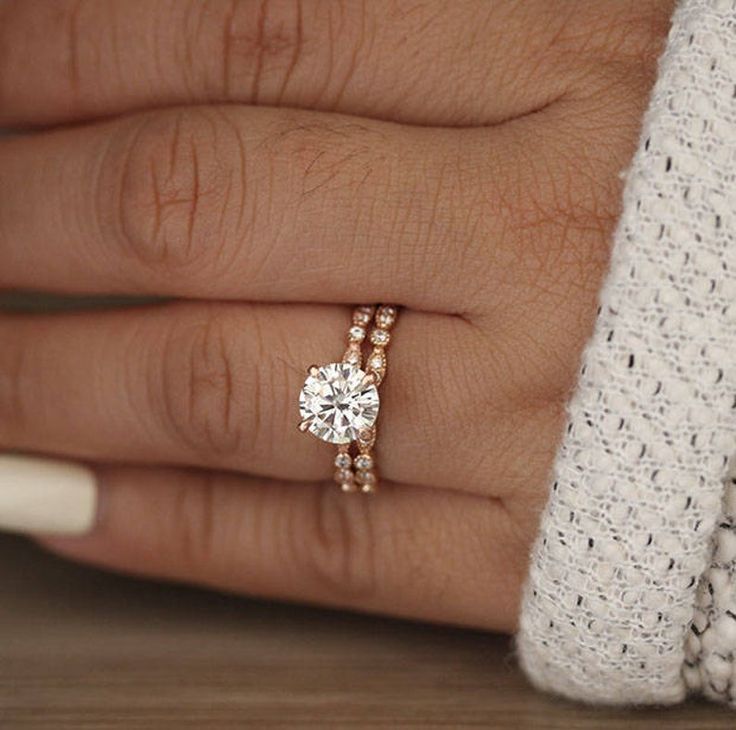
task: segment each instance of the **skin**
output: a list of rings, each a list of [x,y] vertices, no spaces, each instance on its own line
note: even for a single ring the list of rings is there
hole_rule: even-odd
[[[0,287],[74,293],[166,296],[168,302],[74,313],[0,316],[0,448],[81,459],[96,468],[102,492],[98,525],[86,538],[39,540],[62,555],[120,571],[211,586],[217,589],[504,631],[514,630],[528,555],[548,492],[554,454],[564,429],[564,411],[594,319],[621,197],[621,176],[633,153],[674,3],[660,0],[207,0],[0,0],[0,125],[24,131],[0,142]],[[379,449],[384,486],[375,498],[344,496],[331,481],[333,449],[297,431],[296,400],[307,365],[340,358],[352,303],[401,304],[383,390]]]

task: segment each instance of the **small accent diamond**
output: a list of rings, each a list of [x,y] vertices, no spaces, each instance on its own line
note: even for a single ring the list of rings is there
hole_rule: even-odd
[[[374,473],[369,471],[360,471],[356,473],[355,477],[358,482],[362,484],[374,484],[376,481],[376,477]]]
[[[367,470],[372,469],[374,464],[373,459],[370,455],[361,454],[355,458],[355,465],[357,469],[362,470]]]
[[[365,339],[366,333],[365,328],[358,325],[352,326],[349,331],[349,339],[354,342],[361,342]]]
[[[390,339],[390,335],[388,331],[381,329],[374,329],[371,335],[371,342],[375,345],[383,346],[387,345]]]
[[[381,327],[388,328],[392,326],[395,322],[397,313],[395,308],[391,306],[384,306],[379,311],[376,318],[377,322]]]
[[[353,473],[348,469],[338,469],[335,474],[335,481],[341,484],[346,484],[352,482],[354,477]]]
[[[352,464],[352,459],[349,453],[340,452],[342,453],[338,453],[335,459],[335,466],[339,469],[349,469]]]

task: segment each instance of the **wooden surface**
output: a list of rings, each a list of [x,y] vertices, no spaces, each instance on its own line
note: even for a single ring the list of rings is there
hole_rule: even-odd
[[[0,728],[4,730],[167,729],[274,728],[430,728],[557,729],[666,728],[670,730],[704,730],[736,727],[736,714],[707,704],[691,704],[678,708],[640,712],[596,710],[549,698],[530,690],[513,663],[507,638],[309,609],[254,602],[182,588],[134,581],[66,564],[15,538],[0,537]]]

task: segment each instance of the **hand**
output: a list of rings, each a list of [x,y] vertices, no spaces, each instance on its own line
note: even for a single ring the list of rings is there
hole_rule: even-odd
[[[0,316],[0,447],[87,461],[96,468],[102,497],[98,525],[86,538],[41,538],[54,551],[111,568],[249,593],[494,629],[513,630],[523,580],[582,347],[590,333],[620,201],[620,176],[633,153],[672,7],[672,0],[421,0],[219,0],[171,3],[164,0],[6,0],[0,3],[0,125],[57,128],[3,140],[0,146],[0,287],[73,293],[165,295],[175,301],[108,311]],[[340,358],[351,303],[402,304],[382,393],[380,452],[384,485],[377,497],[344,496],[331,481],[333,452],[326,445],[297,432],[297,399],[307,365]]]

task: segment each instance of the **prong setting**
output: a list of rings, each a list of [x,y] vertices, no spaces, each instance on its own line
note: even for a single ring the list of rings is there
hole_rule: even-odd
[[[391,331],[398,315],[398,309],[390,305],[360,306],[355,308],[347,338],[347,347],[340,362],[332,362],[326,365],[312,365],[307,368],[307,376],[299,401],[302,418],[298,427],[301,432],[308,432],[320,439],[337,445],[337,454],[334,460],[334,480],[343,492],[371,494],[376,491],[379,480],[375,465],[376,421],[380,404],[378,389],[387,374],[386,350],[391,340]]]

